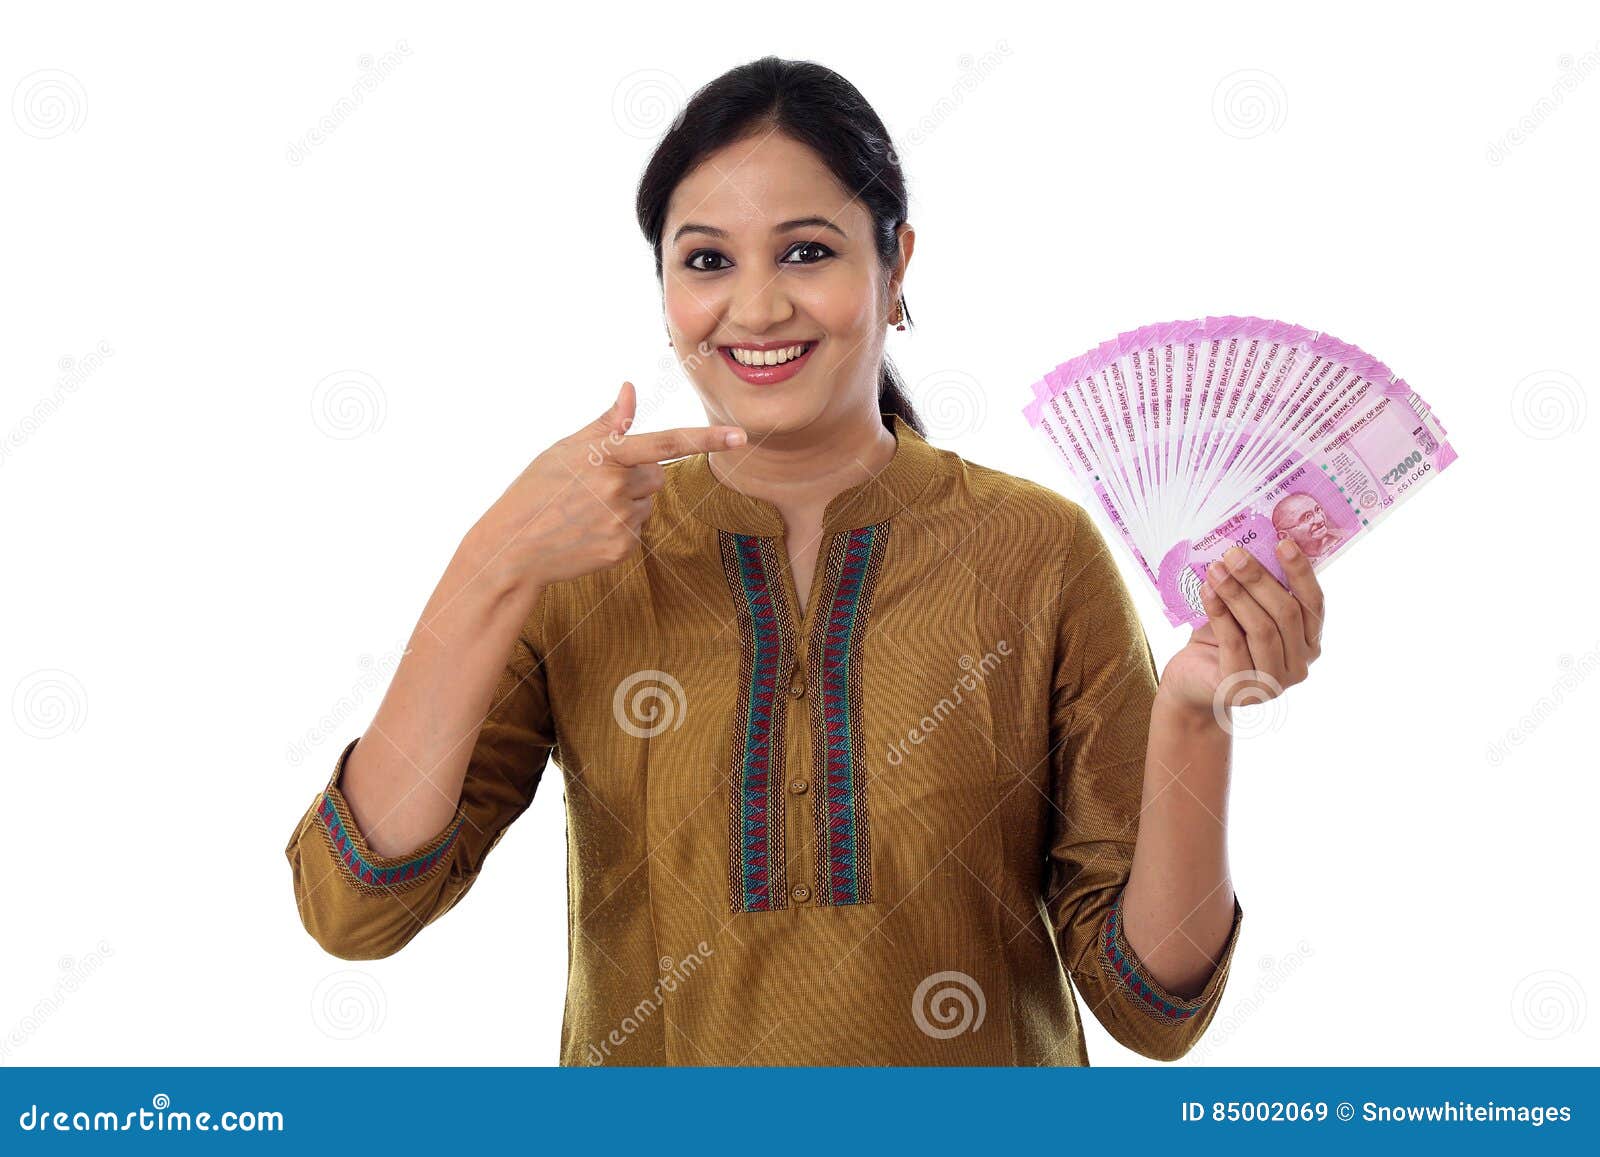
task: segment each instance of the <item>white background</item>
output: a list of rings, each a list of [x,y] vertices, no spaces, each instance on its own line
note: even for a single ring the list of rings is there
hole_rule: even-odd
[[[0,974],[0,1064],[555,1063],[565,980],[565,851],[560,772],[555,767],[467,900],[392,959],[351,965],[325,955],[299,927],[282,847],[342,747],[372,716],[390,665],[461,534],[534,454],[603,410],[625,377],[639,386],[643,430],[703,421],[693,390],[670,364],[651,257],[632,219],[635,179],[684,96],[729,67],[769,52],[828,63],[863,89],[902,146],[919,237],[906,291],[918,328],[889,338],[938,446],[1079,495],[1018,412],[1040,373],[1125,328],[1206,313],[1272,316],[1336,334],[1387,361],[1435,406],[1461,459],[1329,572],[1325,657],[1237,753],[1230,850],[1246,927],[1217,1022],[1183,1064],[1591,1064],[1600,1059],[1594,853],[1600,648],[1593,592],[1597,264],[1600,19],[1592,5],[1527,3],[1479,11],[1346,3],[1325,6],[961,6],[599,6],[268,5],[247,16],[207,5],[8,8],[0,34],[5,275],[0,281],[0,508],[5,530],[0,735],[8,904]],[[322,142],[289,155],[379,56],[410,52]],[[1124,565],[1161,661],[1181,644],[1142,578]],[[1095,1064],[1147,1064],[1088,1024]]]

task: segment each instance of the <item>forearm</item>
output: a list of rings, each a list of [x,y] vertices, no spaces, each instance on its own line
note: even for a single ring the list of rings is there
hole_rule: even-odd
[[[348,759],[341,786],[356,821],[374,852],[387,856],[403,855],[425,844],[449,822],[458,805],[471,753],[512,647],[537,602],[542,584],[508,565],[498,546],[506,540],[479,524],[462,540],[422,613],[375,717]]]
[[[1158,692],[1151,716],[1138,837],[1123,906],[1124,935],[1156,981],[1178,996],[1196,996],[1212,974],[1232,926],[1235,901],[1227,859],[1227,807],[1232,738],[1207,708],[1201,711],[1177,706]]]

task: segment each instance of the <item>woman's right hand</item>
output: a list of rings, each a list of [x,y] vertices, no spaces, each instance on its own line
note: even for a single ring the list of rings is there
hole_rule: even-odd
[[[653,505],[653,496],[666,482],[662,462],[698,453],[718,451],[743,444],[747,435],[737,426],[691,427],[633,435],[624,433],[634,420],[636,397],[633,385],[625,381],[614,403],[597,419],[557,442],[536,457],[473,527],[495,560],[494,565],[512,586],[539,585],[575,578],[617,564],[631,553]]]

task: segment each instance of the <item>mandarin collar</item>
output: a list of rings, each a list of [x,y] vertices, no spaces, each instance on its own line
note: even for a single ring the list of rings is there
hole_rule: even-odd
[[[825,507],[822,530],[825,534],[867,526],[889,519],[914,502],[938,473],[940,453],[897,414],[882,415],[891,420],[897,448],[887,465],[872,477],[835,495]],[[708,452],[684,459],[677,473],[678,488],[690,512],[701,521],[730,532],[769,537],[783,536],[786,528],[776,505],[743,493],[720,481],[710,466]]]

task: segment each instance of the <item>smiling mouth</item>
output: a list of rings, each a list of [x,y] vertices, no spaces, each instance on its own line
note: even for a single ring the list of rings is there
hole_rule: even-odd
[[[740,365],[756,367],[782,365],[805,356],[817,343],[813,341],[801,341],[787,346],[764,349],[757,349],[735,346],[724,346],[720,347],[729,357]]]
[[[793,377],[806,365],[818,341],[799,341],[763,349],[735,346],[719,346],[719,352],[735,376],[747,383],[757,385],[774,385]]]

